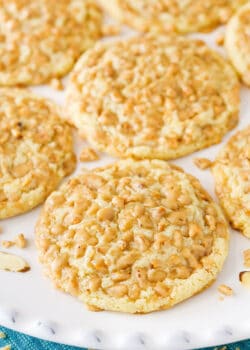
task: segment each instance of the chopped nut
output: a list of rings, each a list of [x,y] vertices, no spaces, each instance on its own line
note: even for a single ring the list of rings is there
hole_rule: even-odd
[[[120,298],[126,295],[127,293],[128,295],[128,287],[125,285],[120,284],[120,285],[118,284],[114,286],[109,288],[107,291],[107,293],[111,296],[118,298]]]
[[[80,157],[81,158],[79,158],[81,162],[87,162],[94,161],[99,159],[99,157],[95,150],[91,148],[84,148],[81,152]]]
[[[94,305],[86,304],[86,308],[90,311],[94,312],[98,312],[102,311],[102,309],[95,306]]]
[[[218,291],[224,295],[226,296],[230,296],[233,295],[233,291],[232,288],[228,287],[230,286],[225,285],[221,285],[218,287]]]
[[[120,25],[108,24],[106,25],[104,25],[102,29],[102,35],[105,36],[110,36],[119,35],[121,33],[122,27]]]
[[[194,163],[199,169],[204,170],[210,168],[212,166],[213,162],[212,163],[209,159],[203,158],[195,158],[193,161]]]
[[[0,252],[0,270],[2,270],[14,272],[25,272],[31,269],[30,268],[30,267],[26,261],[22,258],[16,255]]]
[[[224,39],[225,39],[223,34],[219,35],[216,39],[216,44],[219,46],[223,46],[224,44]]]
[[[53,78],[50,82],[50,86],[54,89],[60,91],[64,90],[64,85],[63,85],[61,80],[59,79]]]
[[[23,234],[22,233],[20,234],[16,237],[15,242],[16,246],[22,249],[26,247],[27,245],[27,241]]]
[[[250,268],[250,249],[246,250],[243,252],[244,260],[244,266],[248,268]]]
[[[2,247],[6,248],[7,249],[15,245],[15,242],[11,241],[4,240],[3,242],[2,240]]]
[[[115,212],[114,211],[111,207],[107,207],[107,208],[100,209],[97,214],[97,218],[102,221],[109,220],[107,221],[111,221],[113,220],[115,216]]]
[[[4,332],[0,331],[0,339],[2,339],[6,338],[6,334]]]
[[[239,279],[243,286],[244,286],[250,289],[250,271],[244,271],[239,274]]]

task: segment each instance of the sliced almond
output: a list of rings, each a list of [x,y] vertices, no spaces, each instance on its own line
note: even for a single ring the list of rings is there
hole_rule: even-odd
[[[239,279],[243,286],[250,289],[250,271],[242,271],[241,273],[240,271],[239,278]]]
[[[14,272],[25,272],[31,269],[30,268],[30,267],[26,261],[22,258],[16,255],[0,252],[0,270],[2,270]]]

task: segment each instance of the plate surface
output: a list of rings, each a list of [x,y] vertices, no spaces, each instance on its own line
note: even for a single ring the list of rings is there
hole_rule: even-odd
[[[1,239],[12,239],[19,233],[23,232],[29,240],[29,247],[23,251],[11,249],[13,253],[21,254],[31,264],[31,271],[24,274],[16,274],[0,271],[0,324],[7,327],[35,336],[49,340],[78,346],[110,350],[123,349],[155,349],[182,350],[215,345],[232,342],[250,337],[250,292],[241,286],[238,279],[238,273],[244,269],[242,253],[244,249],[250,248],[250,241],[233,230],[231,234],[231,245],[230,254],[223,270],[215,284],[204,292],[184,302],[169,310],[145,315],[131,315],[107,312],[92,313],[86,310],[83,305],[74,298],[53,289],[49,280],[43,277],[40,264],[38,264],[34,241],[34,228],[41,206],[31,212],[8,220],[1,220],[0,225],[3,229]],[[174,162],[200,179],[205,188],[214,196],[213,179],[209,171],[201,171],[193,165],[193,157],[206,157],[214,159],[222,144],[220,144]],[[238,129],[245,127],[250,121],[250,89],[242,88],[241,120],[239,126],[225,138],[224,142]],[[35,92],[53,99],[61,105],[64,100],[64,92],[57,92],[48,87],[34,87]],[[217,287],[222,283],[231,286],[235,294],[220,301]],[[212,47],[224,52],[216,47],[215,40],[222,28],[209,35],[194,35],[203,39]],[[78,171],[83,167],[93,167],[113,162],[112,158],[104,156],[100,161],[88,164],[84,163],[78,165]],[[84,143],[76,138],[76,149],[78,153],[84,147]]]

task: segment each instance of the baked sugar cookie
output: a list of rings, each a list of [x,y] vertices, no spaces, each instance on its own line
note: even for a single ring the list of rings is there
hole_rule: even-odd
[[[113,17],[137,30],[145,32],[150,31],[175,31],[181,33],[185,33],[201,31],[209,31],[222,24],[226,23],[235,11],[241,6],[247,2],[247,0],[205,0],[155,0],[99,0],[103,6]]]
[[[100,9],[96,6],[92,0],[7,0],[0,0],[0,19],[1,23],[0,32],[0,85],[4,86],[41,84],[47,82],[52,78],[63,76],[69,72],[80,55],[84,51],[94,44],[95,41],[100,38],[101,34],[102,15]]]
[[[230,21],[227,27],[226,35],[225,40],[225,46],[232,62],[236,69],[239,73],[244,83],[250,87],[250,2],[240,9],[237,13]]]
[[[63,178],[74,170],[75,164],[75,157],[73,151],[72,137],[70,127],[66,125],[60,118],[60,112],[54,104],[27,91],[19,89],[0,89],[0,219],[23,213],[33,208],[45,200],[48,195],[54,190]]]
[[[222,149],[217,158],[212,169],[216,185],[216,192],[219,198],[221,205],[234,228],[241,231],[246,236],[250,239],[250,125],[247,128],[235,134],[229,141],[226,146]]]
[[[221,211],[195,178],[185,173],[179,168],[164,161],[152,160],[137,161],[125,160],[87,172],[70,180],[48,198],[36,227],[36,240],[41,262],[44,266],[44,270],[56,286],[66,292],[76,296],[93,310],[101,309],[133,313],[145,313],[168,308],[201,291],[212,283],[221,269],[228,252],[229,237],[227,224]]]
[[[200,41],[176,36],[161,36],[156,38],[147,36],[134,38],[114,43],[100,43],[83,55],[74,68],[67,90],[66,111],[68,118],[78,129],[81,135],[87,139],[91,145],[114,156],[124,157],[171,159],[183,156],[221,141],[224,135],[237,124],[239,107],[239,84],[237,76],[230,64]]]

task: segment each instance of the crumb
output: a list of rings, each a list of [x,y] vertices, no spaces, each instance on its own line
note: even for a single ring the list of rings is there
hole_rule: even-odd
[[[2,247],[6,248],[7,249],[15,245],[16,244],[12,241],[9,241],[5,240],[3,241],[2,242]]]
[[[212,166],[213,162],[212,163],[209,159],[203,158],[195,158],[193,161],[194,163],[199,169],[204,170],[210,168]]]
[[[219,296],[219,301],[224,301],[224,297],[223,296]]]
[[[95,150],[91,148],[84,148],[81,152],[80,156],[79,158],[81,162],[85,162],[94,161],[99,159],[99,157]]]
[[[118,24],[116,25],[112,24],[114,25],[104,25],[102,29],[102,35],[105,36],[110,36],[119,35],[121,33],[122,27],[119,25]]]
[[[22,233],[18,235],[15,239],[15,243],[17,247],[22,249],[26,247],[27,245],[27,241],[24,235]]]
[[[0,331],[0,339],[2,339],[6,338],[6,336],[4,332]]]
[[[219,286],[218,289],[219,292],[226,296],[231,296],[233,295],[233,291],[232,288],[228,287],[230,286],[224,285],[223,284]]]
[[[7,345],[5,346],[0,348],[0,350],[11,350],[11,345]]]
[[[222,35],[219,35],[216,39],[216,44],[219,46],[223,46],[224,44],[224,35],[220,34]]]
[[[53,78],[52,80],[51,78],[50,85],[51,87],[56,90],[60,91],[64,90],[64,85],[63,85],[61,80],[59,79]]]
[[[4,232],[3,231],[3,228],[1,226],[0,228],[0,233]]]
[[[239,278],[239,279],[243,286],[248,287],[246,288],[250,289],[250,271],[242,271],[241,273],[240,271]]]
[[[243,252],[244,262],[244,266],[248,268],[250,268],[250,249],[246,250]]]

